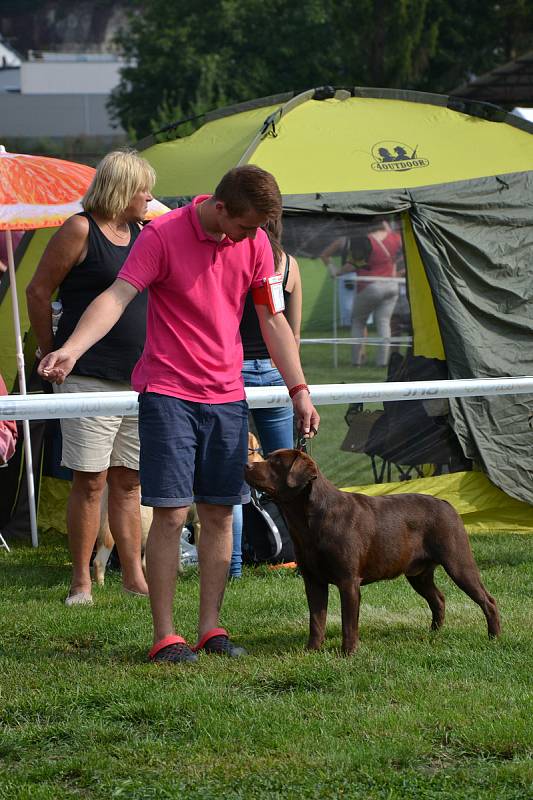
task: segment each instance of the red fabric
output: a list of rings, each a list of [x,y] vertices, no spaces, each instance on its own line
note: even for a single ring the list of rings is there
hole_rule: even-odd
[[[17,426],[16,422],[11,420],[0,420],[0,464],[5,464],[13,455],[16,448],[16,442],[18,437]],[[8,394],[6,386],[2,377],[0,375],[0,395],[5,396]]]
[[[0,261],[4,263],[7,267],[8,260],[8,256],[7,239],[5,231],[0,231]],[[24,235],[24,231],[20,230],[12,230],[11,233],[13,249],[14,254],[17,248],[17,247],[21,240]]]
[[[402,246],[402,239],[400,233],[391,230],[384,239],[378,240],[373,234],[369,234],[368,238],[371,245],[371,251],[365,268],[360,270],[359,275],[362,277],[396,277],[396,260],[398,253]],[[366,280],[357,283],[357,291],[362,292],[368,287],[372,285],[372,281]]]

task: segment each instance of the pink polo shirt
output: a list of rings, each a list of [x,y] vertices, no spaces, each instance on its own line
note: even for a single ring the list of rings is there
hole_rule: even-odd
[[[273,255],[267,235],[259,228],[256,238],[235,242],[227,237],[219,242],[207,235],[199,222],[195,206],[207,197],[199,196],[188,206],[167,213],[151,222],[140,234],[118,276],[141,291],[148,287],[147,333],[144,350],[132,373],[132,387],[139,392],[150,391],[198,402],[219,403],[244,399],[245,395],[241,374],[242,362],[242,347],[239,329],[246,294],[250,288],[260,284],[262,279],[274,273]]]

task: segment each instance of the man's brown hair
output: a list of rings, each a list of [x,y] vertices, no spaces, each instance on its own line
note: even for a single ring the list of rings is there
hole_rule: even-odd
[[[252,209],[259,214],[265,214],[269,219],[281,216],[282,202],[279,187],[273,175],[257,166],[253,165],[243,165],[232,169],[223,176],[214,193],[214,199],[223,202],[229,215],[233,217],[241,216]]]

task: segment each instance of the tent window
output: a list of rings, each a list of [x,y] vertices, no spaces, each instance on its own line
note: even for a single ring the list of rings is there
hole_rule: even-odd
[[[335,368],[339,371],[341,381],[359,382],[431,380],[446,379],[448,375],[430,289],[407,214],[356,217],[290,213],[284,218],[284,248],[298,259],[302,276],[303,296],[302,361],[305,367],[310,348],[321,348],[333,369],[331,382],[335,382]],[[351,459],[350,479],[344,485],[364,485],[425,477],[470,469],[472,464],[465,458],[451,426],[448,400],[429,399],[357,404],[335,410],[346,418],[346,436],[338,445]]]

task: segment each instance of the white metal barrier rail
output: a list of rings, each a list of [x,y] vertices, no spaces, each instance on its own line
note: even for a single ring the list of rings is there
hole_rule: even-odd
[[[402,336],[385,338],[385,337],[371,337],[351,337],[323,338],[304,338],[300,340],[300,344],[360,344],[377,346],[384,344],[393,345],[411,345],[413,340],[411,336]]]
[[[357,402],[377,402],[385,400],[410,400],[432,398],[517,394],[533,394],[533,377],[371,383],[310,385],[312,399],[315,405]],[[61,394],[9,395],[0,397],[0,419],[34,420],[122,415],[138,415],[137,392],[124,392],[104,392]],[[291,402],[285,387],[252,387],[245,389],[250,408],[289,406]]]
[[[334,279],[344,278],[356,283],[392,282],[405,285],[406,281],[405,277],[393,276],[364,275],[360,273],[356,273],[348,272],[349,273],[335,274]]]

